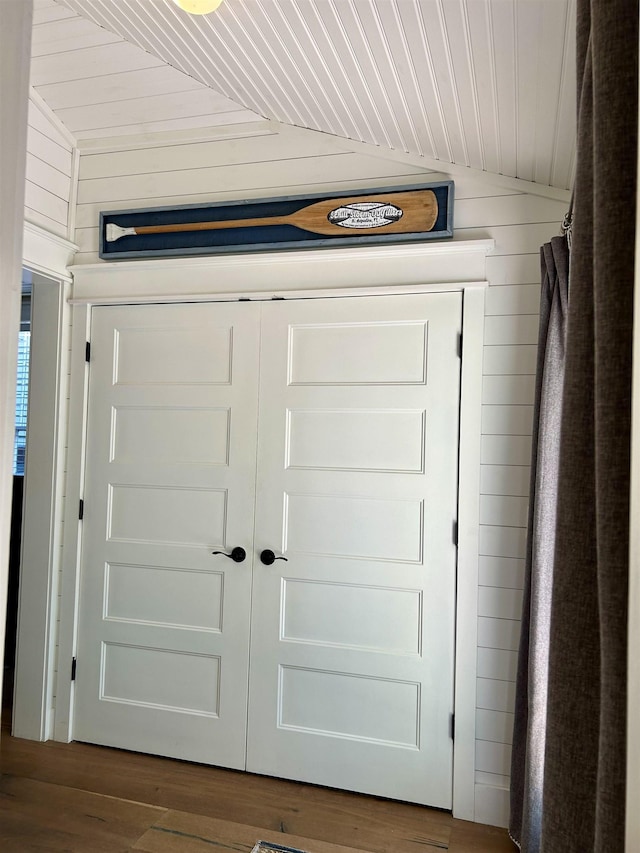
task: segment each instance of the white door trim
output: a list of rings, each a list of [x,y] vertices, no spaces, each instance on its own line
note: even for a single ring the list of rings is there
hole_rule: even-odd
[[[494,247],[491,239],[441,244],[350,250],[240,256],[102,264],[74,267],[73,323],[67,479],[60,616],[59,661],[56,693],[55,740],[66,741],[73,739],[73,685],[70,665],[75,652],[79,553],[81,545],[81,526],[77,519],[77,508],[83,492],[87,373],[85,346],[89,334],[92,305],[250,298],[310,298],[326,296],[462,291],[464,332],[460,424],[460,481],[456,677],[453,813],[458,818],[474,821],[476,663],[480,445],[480,408],[485,286],[485,256]],[[246,291],[246,282],[251,281],[252,291]]]
[[[66,422],[66,385],[69,351],[67,312],[68,284],[44,278],[35,274],[33,278],[32,305],[32,337],[29,388],[29,409],[23,507],[23,530],[20,566],[19,602],[12,732],[14,736],[46,741],[52,734],[53,678],[56,646],[58,587],[61,551],[61,508],[66,437],[64,426]]]
[[[47,288],[47,293],[39,300],[40,327],[46,337],[45,350],[30,376],[31,389],[45,398],[38,402],[40,426],[46,421],[47,428],[31,431],[28,440],[28,450],[32,471],[37,469],[37,483],[28,471],[25,480],[25,516],[23,522],[23,552],[25,556],[21,570],[18,635],[15,670],[14,708],[12,722],[14,736],[44,741],[52,736],[57,610],[57,584],[60,568],[63,489],[66,436],[69,357],[70,283],[72,279],[68,269],[77,248],[74,244],[27,221],[23,224],[23,265],[34,273],[46,276],[50,281],[34,280],[35,288]]]
[[[279,290],[271,292],[255,291],[223,292],[212,294],[190,294],[170,296],[154,296],[150,295],[132,296],[126,300],[126,304],[132,305],[151,304],[175,304],[187,302],[203,303],[212,301],[221,302],[250,301],[270,301],[275,299],[302,300],[389,295],[410,295],[430,293],[438,293],[476,289],[484,289],[488,283],[483,280],[443,283],[346,288],[335,289],[291,290]],[[79,297],[68,300],[71,305],[89,305],[94,306],[123,305],[123,298],[104,295],[100,297]]]
[[[455,715],[453,815],[472,822],[475,818],[475,773],[477,661],[478,585],[480,495],[481,421],[485,291],[476,288],[464,289],[459,455],[458,508],[458,578],[456,612]]]
[[[60,602],[57,670],[56,675],[56,700],[53,739],[65,742],[72,741],[74,685],[71,668],[76,646],[79,587],[79,565],[81,553],[80,521],[78,517],[79,502],[84,490],[85,445],[88,397],[88,374],[86,358],[86,343],[89,339],[91,312],[86,306],[73,306],[72,313],[70,387],[68,434],[68,452],[66,470],[66,491],[63,510],[65,520],[63,542],[62,572],[60,586]]]
[[[238,298],[246,294],[249,281],[252,293],[270,296],[284,292],[337,292],[358,288],[389,288],[388,293],[396,292],[396,287],[447,285],[447,289],[461,289],[460,284],[485,280],[485,255],[494,249],[495,240],[483,240],[406,244],[383,246],[212,256],[208,257],[127,261],[74,266],[70,268],[74,278],[74,300],[94,304],[126,303],[145,301],[195,301],[199,296],[206,299],[221,294]]]

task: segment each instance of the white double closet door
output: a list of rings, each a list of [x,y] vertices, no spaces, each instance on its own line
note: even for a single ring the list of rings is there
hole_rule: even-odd
[[[452,534],[457,504],[460,293],[226,303],[102,307],[93,309],[74,728],[76,739],[450,808],[452,800],[452,743],[449,729],[453,698],[456,550]],[[266,548],[287,559],[264,565],[259,556]],[[247,551],[242,563],[224,555],[236,547]]]

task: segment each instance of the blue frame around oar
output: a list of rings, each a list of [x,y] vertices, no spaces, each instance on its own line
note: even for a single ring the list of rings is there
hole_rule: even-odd
[[[363,190],[350,190],[329,194],[313,194],[207,204],[100,212],[100,258],[107,260],[274,251],[447,239],[453,237],[453,180],[432,183],[397,186]],[[420,217],[416,203],[422,193],[425,200],[424,210],[434,210],[434,215]],[[159,233],[137,233],[136,229],[152,231],[156,226]]]

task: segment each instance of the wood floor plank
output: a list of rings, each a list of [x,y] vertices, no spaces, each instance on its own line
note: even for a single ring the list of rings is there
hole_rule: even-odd
[[[250,839],[263,838],[303,849],[309,853],[335,853],[350,848],[358,853],[436,853],[441,850],[451,853],[516,853],[505,830],[456,820],[447,812],[284,780],[83,744],[40,743],[12,738],[4,731],[1,750],[2,772],[34,784],[13,800],[11,832],[21,833],[21,846],[15,847],[0,844],[3,853],[28,853],[32,850],[73,851],[80,853],[126,850],[152,853],[204,851],[224,853],[226,846],[247,853]],[[118,816],[118,807],[100,820],[90,846],[78,846],[64,819],[64,797],[85,805],[83,829],[91,829],[88,804],[97,794],[99,799],[117,798],[135,809],[138,803],[154,810],[145,823],[131,825],[132,846],[119,846],[131,826]],[[40,811],[39,798],[34,794],[39,784],[59,788],[58,815]],[[203,826],[209,833],[225,828],[219,839],[197,834]],[[235,823],[250,831],[250,837],[228,828]],[[117,839],[111,846],[102,844],[107,832]],[[51,830],[53,841],[43,846],[46,833]],[[261,835],[253,837],[257,826]]]
[[[211,853],[212,848],[250,853],[257,841],[261,840],[299,849],[309,853],[370,853],[370,852],[302,837],[283,834],[266,829],[248,826],[183,812],[169,811],[148,830],[134,846],[133,850],[143,853]]]
[[[162,808],[131,802],[34,780],[4,775],[0,779],[0,848],[6,853],[26,853],[33,850],[60,851],[67,853],[113,853],[130,850],[133,844],[166,812]]]
[[[11,738],[3,752],[3,767],[9,772],[132,800],[278,831],[380,853],[415,853],[418,845],[428,843],[448,844],[452,819],[451,814],[410,804],[390,801],[283,780],[83,744],[35,743]]]
[[[457,821],[451,832],[449,853],[518,853],[515,845],[510,839],[506,830],[495,827],[487,826],[464,821]]]

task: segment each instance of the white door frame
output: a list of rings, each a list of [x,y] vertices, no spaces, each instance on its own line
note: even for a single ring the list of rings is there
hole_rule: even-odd
[[[45,741],[51,733],[53,698],[50,658],[55,652],[56,615],[53,611],[57,600],[56,584],[59,576],[61,551],[60,524],[55,522],[56,507],[62,495],[60,472],[66,437],[59,424],[64,422],[64,413],[59,411],[63,399],[57,386],[66,376],[61,364],[68,352],[63,343],[64,331],[62,320],[66,307],[66,284],[58,280],[45,278],[35,273],[33,277],[31,330],[32,334],[29,371],[29,398],[23,504],[18,615],[12,724],[12,735],[19,737],[30,737]]]
[[[72,334],[68,446],[60,607],[59,660],[56,678],[55,739],[66,742],[73,738],[73,687],[71,664],[75,654],[81,530],[77,512],[83,489],[88,373],[84,349],[89,338],[92,307],[100,305],[250,299],[338,297],[342,296],[463,291],[463,337],[461,391],[458,544],[458,587],[456,617],[455,727],[453,812],[456,817],[474,821],[475,725],[480,448],[480,429],[485,279],[485,255],[494,248],[492,239],[335,250],[325,250],[99,264],[73,267]]]
[[[30,408],[37,395],[37,424],[31,417],[27,441],[28,459],[25,477],[23,527],[12,733],[16,736],[36,740],[46,740],[53,736],[53,699],[57,626],[57,583],[60,571],[63,482],[67,415],[70,307],[68,303],[72,278],[67,268],[77,249],[76,245],[25,221],[23,236],[23,266],[48,280],[34,280],[39,314],[38,322],[44,338],[37,343],[42,354],[30,368]]]

